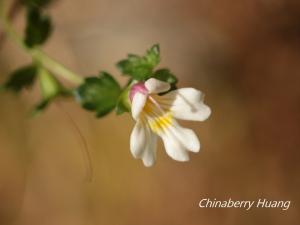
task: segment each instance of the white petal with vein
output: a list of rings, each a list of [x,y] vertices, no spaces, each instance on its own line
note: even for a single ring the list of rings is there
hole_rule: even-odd
[[[147,143],[147,137],[146,132],[147,132],[143,123],[139,120],[138,120],[135,125],[130,137],[130,148],[132,155],[136,158],[140,158],[144,150]]]
[[[153,165],[154,164],[156,159],[157,137],[154,133],[152,133],[149,127],[144,123],[140,120],[138,120],[131,134],[130,141],[130,148],[132,155],[136,158],[142,159],[145,166],[149,167]]]
[[[160,134],[159,134],[163,141],[167,154],[173,159],[179,161],[188,161],[189,159],[188,153],[186,149],[178,139],[177,137],[173,135],[170,131],[167,131]]]
[[[161,81],[154,78],[152,78],[148,79],[145,83],[145,86],[149,92],[150,93],[161,93],[169,90],[170,88],[170,84],[166,82]]]
[[[155,162],[156,158],[157,140],[157,135],[152,132],[148,126],[147,129],[147,145],[145,146],[145,150],[143,153],[142,158],[144,165],[148,167],[152,166]]]
[[[207,119],[210,115],[211,111],[209,107],[203,103],[204,98],[204,94],[203,94],[199,91],[193,88],[183,88],[171,92],[162,97],[163,100],[168,101],[170,109],[172,112],[175,118],[184,120],[203,121]]]
[[[174,126],[170,127],[170,129],[173,134],[181,143],[187,150],[194,152],[199,152],[200,148],[200,144],[199,140],[197,136],[193,130],[181,127],[179,124],[175,123],[174,122]]]
[[[132,101],[132,105],[131,109],[132,117],[136,120],[137,120],[144,107],[146,103],[147,99],[148,96],[139,92],[137,92],[134,96]]]

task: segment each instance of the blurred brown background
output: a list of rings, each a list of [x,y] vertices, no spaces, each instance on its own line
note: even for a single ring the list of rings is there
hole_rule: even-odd
[[[196,130],[203,146],[199,154],[192,154],[190,163],[173,162],[165,153],[160,142],[157,164],[151,168],[145,168],[140,161],[132,158],[129,149],[129,136],[134,123],[128,114],[118,117],[113,114],[97,121],[91,113],[82,110],[74,101],[61,102],[61,108],[54,104],[40,118],[28,119],[28,111],[39,98],[36,91],[22,93],[21,98],[8,93],[0,94],[0,224],[43,225],[121,225],[153,224],[158,225],[207,225],[228,224],[259,225],[300,224],[299,168],[300,122],[300,2],[296,0],[230,0],[222,1],[210,0],[126,0],[122,1],[108,0],[58,0],[48,8],[55,22],[55,32],[45,48],[49,54],[84,76],[95,74],[101,69],[114,73],[121,82],[125,82],[113,65],[128,53],[142,53],[154,43],[160,43],[163,60],[161,65],[169,67],[180,79],[179,86],[193,86],[206,93],[206,102],[212,109],[213,113],[209,120],[202,123],[181,123]],[[290,209],[286,211],[279,209],[199,209],[198,204],[199,200],[206,197],[219,199],[252,200],[263,198],[274,200],[292,200]],[[13,43],[5,39],[0,51],[0,82],[5,81],[8,72],[31,60]],[[92,156],[94,171],[93,183],[84,182],[85,164],[81,153],[82,143],[64,111],[68,112],[76,122],[87,142]],[[23,10],[15,17],[15,25],[19,31],[23,30]]]

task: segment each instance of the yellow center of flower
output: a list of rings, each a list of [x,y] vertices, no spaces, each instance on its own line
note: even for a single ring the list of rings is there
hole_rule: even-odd
[[[161,116],[154,117],[149,121],[149,125],[151,129],[154,133],[158,133],[164,130],[170,126],[171,126],[173,117],[171,113],[169,112],[167,113],[166,113]]]
[[[165,111],[160,107],[158,103],[152,100],[147,100],[145,105],[143,109],[143,111],[148,117],[148,124],[150,128],[152,131],[153,132],[157,134],[163,131],[173,124],[173,116],[171,112],[169,111]]]

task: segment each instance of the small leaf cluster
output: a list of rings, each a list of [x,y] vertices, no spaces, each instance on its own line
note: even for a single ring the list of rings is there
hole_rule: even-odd
[[[161,60],[160,53],[160,48],[158,44],[154,44],[151,48],[147,50],[144,56],[134,55],[136,54],[128,54],[127,59],[122,60],[117,63],[117,68],[121,71],[122,75],[127,76],[132,80],[140,81],[144,81],[150,78],[155,78],[162,81],[170,83],[172,90],[176,89],[176,84],[178,81],[176,77],[169,69],[165,68],[156,69]],[[118,115],[124,112],[128,111],[128,105],[126,92],[128,96],[128,92],[125,88],[125,91],[120,98],[116,107]]]
[[[117,114],[130,111],[130,105],[128,97],[131,85],[135,82],[140,81],[144,81],[152,77],[171,84],[172,89],[176,89],[177,78],[171,73],[169,69],[164,68],[155,70],[155,67],[160,63],[160,50],[159,45],[156,44],[149,49],[144,56],[141,56],[133,54],[129,54],[127,58],[118,62],[116,66],[124,76],[129,76],[129,82],[122,89],[113,76],[106,72],[101,72],[99,76],[86,78],[84,83],[75,90],[77,100],[79,101],[83,108],[91,111],[95,111],[98,118],[106,115],[114,109],[115,109]]]
[[[52,100],[59,96],[70,96],[72,91],[67,90],[51,73],[51,72],[46,69],[41,65],[37,63],[33,63],[22,67],[12,72],[6,82],[1,86],[1,90],[5,90],[15,92],[13,93],[19,94],[22,90],[31,88],[37,81],[39,84],[41,96],[41,100],[34,108],[32,112],[34,116],[39,113],[45,109]]]
[[[129,54],[127,59],[122,60],[117,63],[118,70],[119,69],[122,73],[122,74],[131,76],[134,80],[145,80],[150,77],[153,72],[153,68],[159,64],[160,60],[160,52],[159,47],[158,45],[154,45],[153,47],[148,50],[145,56],[140,56],[133,54]]]
[[[164,69],[154,70],[156,66],[160,63],[161,58],[160,57],[160,48],[158,44],[156,44],[149,49],[144,56],[141,56],[133,54],[128,54],[127,59],[122,60],[117,63],[117,67],[123,75],[129,76],[133,79],[139,81],[144,81],[152,77],[156,78],[160,80],[174,84],[178,81],[176,78],[168,69]]]
[[[133,84],[137,82],[143,82],[150,78],[153,78],[170,83],[171,90],[176,89],[177,78],[168,68],[156,68],[161,61],[160,52],[160,46],[157,44],[149,48],[144,55],[128,54],[127,58],[120,61],[116,64],[122,75],[128,77],[128,83],[122,88],[110,73],[101,70],[100,75],[88,77],[77,87],[70,89],[65,88],[56,77],[58,74],[52,74],[51,66],[44,65],[46,62],[37,57],[32,56],[33,62],[12,72],[4,84],[0,86],[0,90],[8,90],[18,94],[24,89],[30,89],[37,81],[40,87],[41,101],[34,107],[33,114],[35,115],[41,112],[54,100],[60,96],[67,97],[71,96],[75,98],[84,109],[95,112],[97,117],[103,117],[115,109],[116,113],[119,114],[130,111],[129,93]],[[33,52],[46,42],[51,35],[53,26],[50,18],[46,12],[46,7],[50,4],[52,0],[20,0],[26,9],[26,22],[23,43],[29,52]]]
[[[21,92],[24,89],[29,89],[37,82],[39,83],[41,98],[40,102],[36,104],[33,110],[33,115],[38,114],[46,108],[52,100],[59,96],[70,96],[72,92],[64,87],[53,75],[50,71],[45,68],[40,62],[34,60],[31,64],[23,66],[12,72],[4,84],[0,86],[2,91],[5,90],[11,91],[17,94]],[[23,42],[29,48],[35,48],[45,43],[51,35],[52,27],[50,17],[47,16],[45,12],[45,8],[52,0],[20,0],[26,9],[26,24]]]

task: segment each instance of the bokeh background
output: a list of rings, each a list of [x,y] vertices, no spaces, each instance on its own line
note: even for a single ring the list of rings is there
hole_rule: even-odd
[[[40,117],[29,119],[28,112],[39,98],[36,88],[32,91],[24,91],[20,98],[10,93],[1,93],[0,102],[0,224],[41,225],[137,225],[142,224],[171,225],[196,225],[239,224],[248,225],[284,224],[295,225],[300,223],[299,168],[300,120],[300,2],[296,0],[228,0],[224,1],[190,0],[91,0],[87,1],[73,0],[57,0],[48,9],[55,23],[55,32],[45,47],[47,53],[84,76],[97,74],[99,70],[106,70],[112,73],[124,84],[126,80],[121,77],[114,64],[128,53],[142,53],[154,43],[161,43],[162,66],[168,66],[180,79],[179,87],[192,86],[206,92],[206,102],[212,109],[213,113],[209,120],[202,123],[181,123],[194,129],[200,137],[202,148],[199,154],[192,154],[190,163],[173,162],[165,153],[161,143],[159,144],[158,161],[153,168],[145,168],[140,160],[135,160],[129,152],[129,136],[134,123],[128,114],[118,117],[112,113],[103,119],[96,119],[93,114],[82,110],[77,103],[70,101],[54,104]],[[272,200],[292,200],[291,206],[286,212],[279,209],[199,209],[198,200],[209,197],[224,200],[231,198],[237,200],[256,200],[263,197]],[[10,41],[3,38],[0,51],[0,82],[5,81],[8,72],[30,61],[29,57]],[[82,140],[67,114],[72,117],[88,144],[94,170],[93,182],[85,182],[86,166],[82,152]],[[21,33],[24,27],[24,12],[20,9],[14,19],[14,24]]]

